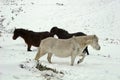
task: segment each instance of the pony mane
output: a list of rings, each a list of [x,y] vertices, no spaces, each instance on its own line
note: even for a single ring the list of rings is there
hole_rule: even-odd
[[[50,32],[54,32],[53,33],[55,32],[63,34],[68,34],[68,31],[65,30],[57,27],[53,27]]]
[[[58,33],[59,31],[59,33],[68,34],[68,31],[67,31],[63,29],[59,29]]]
[[[13,31],[15,32],[23,32],[21,33],[29,32],[33,32],[33,31],[21,28],[18,28]]]

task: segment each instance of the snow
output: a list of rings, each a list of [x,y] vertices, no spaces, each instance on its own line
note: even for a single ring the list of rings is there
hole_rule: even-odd
[[[120,62],[120,53],[119,55],[120,47],[120,37],[119,39],[120,33],[119,34],[120,26],[120,15],[119,17],[120,11],[120,0],[68,0],[14,0],[0,0],[0,55],[0,80],[104,80],[120,80],[120,68],[119,70]],[[27,52],[26,49],[27,47],[25,43],[22,38],[18,38],[17,40],[12,40],[13,33],[12,35],[12,33],[15,28],[23,28],[35,31],[49,31],[53,26],[57,26],[66,30],[70,32],[83,32],[87,34],[96,34],[99,38],[99,42],[101,46],[101,50],[99,51],[94,50],[93,48],[89,46],[88,49],[90,53],[90,55],[85,57],[85,59],[82,63],[78,64],[77,65],[77,61],[79,58],[78,56],[75,61],[74,66],[70,66],[70,57],[66,58],[60,58],[53,56],[52,60],[53,64],[48,63],[47,59],[47,55],[46,55],[42,57],[41,56],[40,63],[46,66],[63,72],[65,74],[56,74],[51,71],[40,71],[35,68],[35,63],[34,58],[37,52],[37,48],[36,47],[32,47],[33,52]],[[21,68],[20,65],[22,64],[26,66],[25,68]]]

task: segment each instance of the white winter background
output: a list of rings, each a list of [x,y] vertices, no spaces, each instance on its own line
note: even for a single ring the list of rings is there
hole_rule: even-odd
[[[120,25],[120,0],[0,0],[0,80],[120,80]],[[51,71],[40,71],[35,68],[35,65],[34,58],[37,52],[37,48],[36,47],[32,47],[32,52],[27,52],[27,47],[23,39],[20,37],[16,40],[12,40],[13,32],[15,28],[22,28],[32,30],[36,32],[46,31],[50,31],[50,30],[53,26],[57,26],[66,30],[71,33],[74,32],[83,32],[89,35],[94,34],[96,34],[99,38],[99,43],[101,46],[101,50],[99,51],[94,50],[93,48],[89,46],[88,48],[90,55],[86,55],[86,56],[83,62],[79,64],[77,64],[77,60],[80,58],[78,56],[75,61],[74,66],[70,66],[70,57],[66,58],[59,58],[55,56],[52,57],[52,60],[53,64],[48,63],[46,56],[46,55],[40,58],[40,62],[44,65],[51,68],[58,70],[56,71],[61,71],[65,74],[57,74]],[[20,66],[21,64],[25,64],[25,68],[21,68]]]

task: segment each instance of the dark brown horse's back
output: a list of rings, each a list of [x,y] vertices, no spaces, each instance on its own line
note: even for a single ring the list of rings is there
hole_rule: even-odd
[[[39,45],[41,41],[42,40],[48,37],[52,37],[54,36],[50,33],[46,31],[47,32],[32,32],[28,34],[30,36],[27,38],[31,39],[28,41],[28,44],[30,44],[36,47],[39,47]]]

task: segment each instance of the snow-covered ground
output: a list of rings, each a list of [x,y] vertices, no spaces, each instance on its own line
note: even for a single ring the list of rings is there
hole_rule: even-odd
[[[0,80],[114,80],[120,80],[120,52],[119,54],[120,48],[120,32],[119,34],[120,28],[120,15],[119,17],[120,11],[120,0],[0,0],[0,55]],[[58,70],[56,71],[61,71],[65,74],[56,74],[50,71],[40,71],[35,68],[35,61],[33,60],[37,52],[37,48],[36,47],[32,47],[33,52],[27,52],[26,49],[27,47],[25,43],[22,38],[18,38],[17,40],[12,40],[13,33],[12,35],[12,33],[15,28],[23,28],[35,31],[49,31],[53,26],[57,26],[64,29],[68,30],[70,32],[83,32],[89,35],[90,34],[96,34],[99,38],[99,42],[101,46],[101,50],[97,51],[90,47],[90,45],[88,49],[90,53],[81,64],[77,64],[78,56],[76,59],[74,66],[70,66],[70,57],[66,58],[60,58],[53,56],[52,60],[53,64],[49,64],[46,58],[47,55],[43,56],[40,60],[41,63],[46,66]],[[20,65],[22,64],[26,66],[25,68],[21,68]]]

